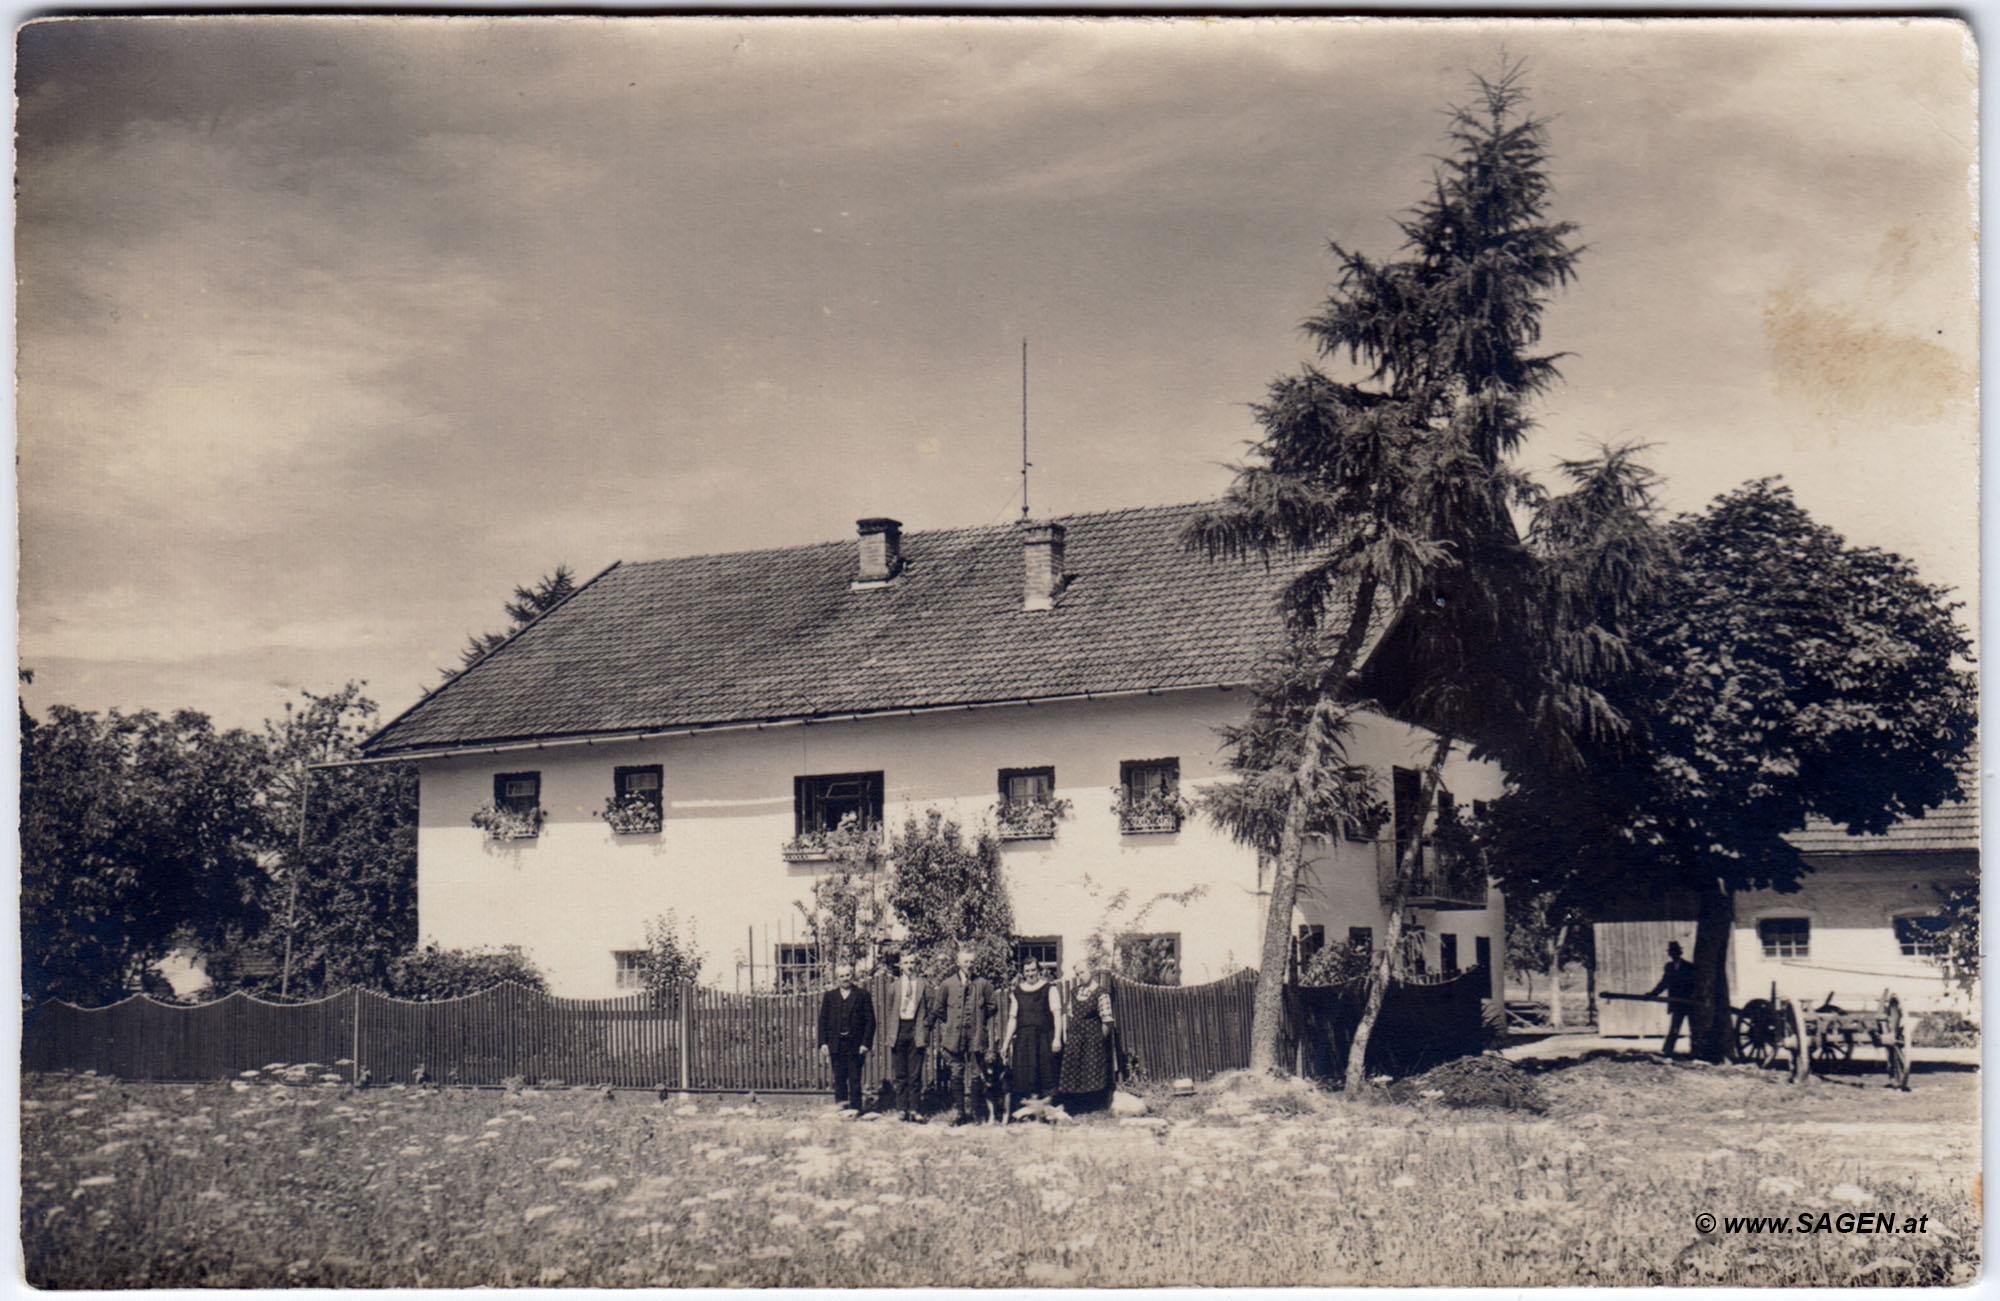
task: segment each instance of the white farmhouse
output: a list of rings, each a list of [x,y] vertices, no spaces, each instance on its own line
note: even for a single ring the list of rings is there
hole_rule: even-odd
[[[609,996],[632,987],[647,920],[673,909],[711,957],[704,978],[741,988],[784,986],[812,976],[817,963],[795,905],[811,899],[814,838],[851,814],[876,825],[936,807],[1007,831],[1003,857],[1021,945],[1069,966],[1119,890],[1138,902],[1204,885],[1196,900],[1158,905],[1136,924],[1193,984],[1256,963],[1267,905],[1264,865],[1203,820],[1159,811],[1162,794],[1189,794],[1226,775],[1219,728],[1247,717],[1247,686],[1281,631],[1273,597],[1283,576],[1255,561],[1215,561],[1183,549],[1178,536],[1198,506],[1122,510],[1045,523],[904,533],[894,519],[860,520],[858,541],[614,566],[370,739],[370,757],[415,759],[420,768],[419,909],[422,938],[453,949],[519,945],[563,996]],[[1305,946],[1382,934],[1381,867],[1408,826],[1395,819],[1381,842],[1319,843],[1295,921]],[[1500,895],[1438,873],[1413,912],[1431,971],[1493,965],[1504,946]],[[1391,718],[1371,717],[1352,739],[1349,756],[1378,772],[1383,799],[1409,798],[1425,738]],[[1458,800],[1492,798],[1501,778],[1492,766],[1455,760],[1445,778]],[[1049,799],[1069,801],[1068,815],[1051,821],[1033,815]]]

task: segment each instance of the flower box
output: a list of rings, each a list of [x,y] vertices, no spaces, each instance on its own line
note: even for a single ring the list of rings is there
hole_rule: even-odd
[[[1051,839],[1055,836],[1057,823],[1069,814],[1070,802],[1059,798],[1002,800],[993,808],[997,837],[1004,841]]]
[[[1192,803],[1176,792],[1153,790],[1136,793],[1127,788],[1114,788],[1115,802],[1113,808],[1119,819],[1121,833],[1126,835],[1175,833],[1180,830],[1185,819],[1193,810]]]
[[[660,831],[663,823],[662,809],[657,802],[642,795],[629,794],[622,797],[614,796],[607,799],[605,806],[598,814],[616,834],[625,835],[653,834]]]
[[[546,811],[539,806],[523,809],[488,802],[473,812],[471,824],[485,832],[489,840],[502,841],[533,839],[537,837],[546,819]]]

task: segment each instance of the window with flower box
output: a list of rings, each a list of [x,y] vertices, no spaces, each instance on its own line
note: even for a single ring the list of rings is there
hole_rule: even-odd
[[[1057,823],[1069,812],[1069,802],[1056,796],[1053,766],[999,769],[999,800],[994,813],[998,837],[1003,840],[1049,839],[1054,837]]]
[[[540,772],[496,773],[493,782],[493,799],[473,812],[471,821],[493,840],[531,839],[538,836],[546,817],[540,801]]]
[[[1121,762],[1120,783],[1114,792],[1121,833],[1129,835],[1177,832],[1193,807],[1179,791],[1180,770],[1178,758]]]
[[[884,814],[884,773],[876,772],[795,776],[795,836],[782,850],[787,861],[820,861],[834,859],[847,837],[879,836]]]
[[[614,771],[614,789],[600,815],[617,834],[650,834],[661,830],[663,815],[663,770],[661,765],[618,766]]]

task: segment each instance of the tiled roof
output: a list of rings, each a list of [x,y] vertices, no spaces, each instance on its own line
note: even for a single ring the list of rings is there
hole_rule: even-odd
[[[1023,611],[1023,542],[1014,524],[903,534],[904,571],[894,583],[871,590],[849,590],[858,565],[858,541],[613,566],[563,604],[382,729],[368,744],[370,754],[921,708],[1244,683],[1279,635],[1275,598],[1283,573],[1256,560],[1213,560],[1181,547],[1179,531],[1201,506],[1181,505],[1066,517],[1066,586],[1052,611]]]
[[[1969,773],[1961,776],[1966,798],[1930,811],[1920,818],[1904,820],[1892,825],[1883,835],[1849,836],[1840,826],[1819,818],[1810,819],[1804,829],[1786,836],[1786,841],[1805,854],[1829,854],[1890,853],[1971,850],[1979,849],[1980,827],[1976,774]]]

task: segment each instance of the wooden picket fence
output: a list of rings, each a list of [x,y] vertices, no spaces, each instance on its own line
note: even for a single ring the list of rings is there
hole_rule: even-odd
[[[50,1001],[25,1014],[22,1067],[29,1071],[85,1071],[134,1080],[211,1081],[274,1064],[314,1063],[354,1080],[364,1072],[377,1083],[410,1082],[420,1069],[433,1081],[472,1086],[498,1085],[509,1079],[700,1091],[814,1091],[831,1088],[830,1072],[817,1053],[818,993],[743,994],[685,986],[657,1002],[644,993],[600,1001],[557,998],[508,983],[472,996],[435,1002],[407,1002],[356,989],[313,1002],[279,1005],[239,993],[199,1006],[168,1004],[141,995],[95,1010]],[[1253,974],[1241,972],[1210,984],[1188,988],[1152,986],[1115,978],[1112,989],[1123,1055],[1141,1078],[1200,1078],[1247,1064]],[[893,1024],[883,1017],[876,1050],[869,1054],[863,1085],[875,1087],[888,1070]],[[889,1006],[889,979],[878,973],[872,991],[878,1010]]]

